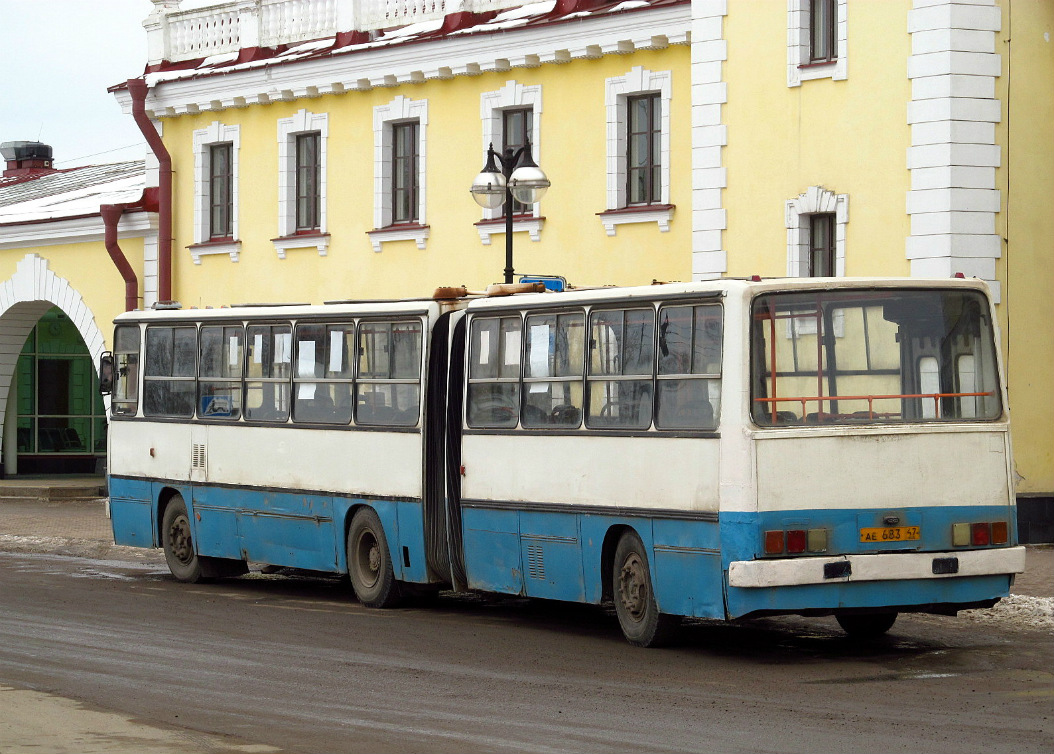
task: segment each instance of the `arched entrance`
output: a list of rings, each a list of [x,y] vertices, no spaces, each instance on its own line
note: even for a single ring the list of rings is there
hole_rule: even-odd
[[[31,253],[19,263],[15,275],[0,285],[0,406],[4,406],[2,442],[3,475],[46,473],[95,473],[105,456],[106,411],[103,400],[98,396],[96,366],[105,342],[92,314],[72,285],[49,270],[48,261]]]

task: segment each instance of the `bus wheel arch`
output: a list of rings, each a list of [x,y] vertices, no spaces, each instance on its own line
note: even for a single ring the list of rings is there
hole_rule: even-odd
[[[367,607],[382,608],[394,607],[399,603],[401,596],[401,586],[395,577],[391,552],[383,526],[377,512],[369,506],[361,506],[353,511],[347,529],[346,542],[348,574],[354,591],[360,603]]]

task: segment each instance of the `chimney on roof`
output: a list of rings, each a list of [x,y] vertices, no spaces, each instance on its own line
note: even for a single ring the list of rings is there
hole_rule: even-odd
[[[0,153],[6,161],[6,168],[3,173],[3,177],[19,176],[53,171],[52,146],[38,142],[24,141],[13,141],[0,144]]]

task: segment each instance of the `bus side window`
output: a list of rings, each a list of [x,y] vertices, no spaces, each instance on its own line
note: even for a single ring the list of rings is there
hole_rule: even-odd
[[[289,415],[289,383],[291,360],[291,333],[289,324],[248,326],[247,332],[245,398],[245,417],[250,420],[286,422]]]
[[[241,414],[242,392],[242,370],[244,334],[241,325],[228,326],[202,326],[199,333],[198,404],[198,418],[237,420]]]
[[[521,356],[522,326],[519,316],[474,318],[471,325],[467,411],[468,425],[474,427],[515,427],[517,423],[520,391],[519,381]]]
[[[654,310],[650,309],[593,310],[590,317],[589,345],[590,351],[588,385],[589,389],[587,423],[590,428],[616,428],[645,429],[650,427],[652,420],[654,353]]]
[[[666,306],[659,309],[658,344],[659,348],[657,409],[656,426],[661,429],[715,429],[718,424],[720,404],[722,311],[718,304],[692,306]]]
[[[522,422],[524,427],[545,427],[549,426],[576,427],[580,426],[583,406],[583,382],[585,317],[581,312],[533,315],[527,317],[525,331],[527,340],[526,349]]]
[[[113,358],[114,362],[114,381],[111,400],[111,411],[113,415],[134,416],[138,408],[140,331],[138,326],[119,326],[115,329]]]
[[[197,346],[195,326],[160,326],[147,328],[144,382],[144,415],[151,416],[190,418],[194,415],[196,359]]]
[[[332,424],[348,424],[352,414],[351,395],[354,362],[350,356],[355,350],[354,324],[342,324],[303,324],[296,327],[296,367],[294,375],[293,418],[295,422],[312,422]]]
[[[355,418],[356,423],[367,425],[416,426],[420,419],[421,369],[423,336],[421,321],[366,321],[360,323],[358,338],[359,347]]]

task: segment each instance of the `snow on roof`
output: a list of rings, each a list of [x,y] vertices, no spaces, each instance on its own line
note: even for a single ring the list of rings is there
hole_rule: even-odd
[[[57,220],[95,214],[103,204],[133,203],[141,199],[146,186],[145,163],[140,160],[93,166],[88,166],[9,177],[0,177],[0,225],[48,220]]]

